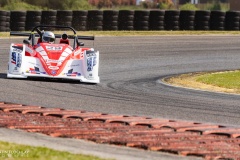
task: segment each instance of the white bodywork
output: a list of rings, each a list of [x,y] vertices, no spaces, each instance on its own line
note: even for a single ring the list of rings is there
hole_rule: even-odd
[[[81,82],[94,83],[100,83],[100,79],[98,75],[99,65],[99,51],[96,51],[92,48],[88,50],[84,50],[80,49],[74,52],[68,48],[62,53],[61,57],[57,60],[48,58],[46,51],[38,49],[33,50],[33,48],[23,44],[14,44],[12,43],[10,47],[9,59],[8,66],[7,78],[20,78],[37,77],[54,78],[67,79],[80,80]],[[76,55],[79,54],[83,57],[79,59],[74,58],[70,58],[69,60],[64,60],[68,56],[74,57]],[[46,63],[41,62],[40,58],[36,57],[36,53],[40,54],[43,62],[44,60]],[[49,74],[44,68],[51,70],[51,74]],[[26,50],[30,56],[25,54]]]

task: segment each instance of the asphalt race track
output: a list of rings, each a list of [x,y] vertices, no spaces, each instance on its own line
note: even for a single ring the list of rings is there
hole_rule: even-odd
[[[0,39],[1,46],[0,63],[0,101],[31,105],[36,105],[46,107],[53,107],[69,109],[77,109],[105,113],[144,116],[156,118],[164,118],[178,120],[187,120],[197,122],[204,122],[232,126],[240,126],[240,96],[238,95],[217,93],[179,88],[169,86],[162,83],[161,78],[184,73],[203,71],[234,70],[240,68],[240,56],[239,52],[240,48],[240,36],[202,36],[178,36],[112,37],[96,37],[94,44],[94,48],[100,51],[100,84],[94,85],[68,81],[22,80],[10,79],[6,79],[9,46],[11,42],[22,42],[21,38],[13,39]],[[94,42],[85,41],[86,46],[92,46]]]

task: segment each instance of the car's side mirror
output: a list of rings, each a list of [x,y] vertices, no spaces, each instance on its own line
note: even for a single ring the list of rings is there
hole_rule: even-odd
[[[82,42],[78,42],[78,46],[84,46],[84,43]]]
[[[23,41],[24,44],[30,45],[30,41],[25,39]]]

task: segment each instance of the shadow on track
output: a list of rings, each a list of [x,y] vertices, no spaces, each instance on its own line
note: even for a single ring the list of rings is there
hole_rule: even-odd
[[[80,84],[89,85],[97,85],[93,83],[84,83],[77,80],[60,79],[58,78],[59,79],[51,78],[35,77],[27,77],[29,78],[24,79],[26,78],[21,79],[17,78],[9,78],[9,80],[27,81],[32,81],[47,82],[62,83]],[[0,79],[8,79],[7,76],[7,74],[5,73],[0,73]]]

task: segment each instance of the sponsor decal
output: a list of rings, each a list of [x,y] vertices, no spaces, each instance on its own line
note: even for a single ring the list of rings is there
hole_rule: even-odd
[[[96,61],[96,57],[91,57],[87,58],[87,70],[88,72],[92,71],[94,66],[95,66],[97,62]]]
[[[60,61],[60,63],[64,61],[62,60],[56,60],[50,59],[46,59],[46,62],[49,63],[59,63]]]
[[[58,70],[60,68],[57,66],[48,66],[49,69],[54,70]]]
[[[29,61],[28,63],[31,65],[36,66],[41,66],[39,64],[32,62]]]
[[[87,71],[89,72],[93,70],[93,67],[97,64],[97,60],[96,53],[93,51],[86,51],[87,61]]]
[[[67,67],[73,68],[71,67],[77,67],[81,65],[79,64],[72,64]]]
[[[66,76],[81,76],[81,73],[77,72],[73,72],[73,69],[68,70],[68,73],[65,73]]]
[[[11,49],[13,50],[13,52],[21,53],[23,50],[15,48]]]
[[[81,76],[81,73],[75,72],[71,73],[65,73],[66,76],[76,77],[77,76]]]
[[[59,46],[46,46],[47,51],[48,50],[55,51],[60,51],[64,48],[63,47]]]
[[[21,46],[15,45],[13,45],[12,48],[14,49],[21,50],[22,53],[23,48],[22,44]]]
[[[16,52],[12,52],[11,59],[11,63],[12,63],[16,65],[16,67],[20,68],[22,63],[22,55],[21,54]]]
[[[60,63],[58,62],[62,63],[64,61],[62,60],[56,60],[50,59],[46,59],[46,63]]]
[[[35,68],[30,68],[30,69],[26,71],[26,73],[37,74],[46,74],[46,72],[41,72],[39,68],[37,67],[33,67]]]
[[[56,73],[55,69],[54,71],[53,69],[51,73],[53,74],[51,75],[53,75],[57,74]]]

